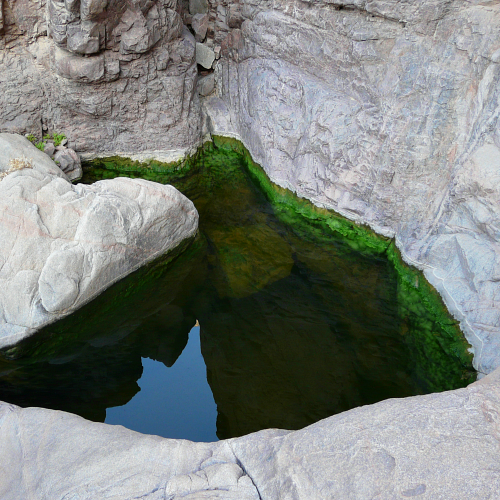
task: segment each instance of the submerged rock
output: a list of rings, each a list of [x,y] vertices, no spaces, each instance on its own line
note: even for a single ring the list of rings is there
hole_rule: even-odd
[[[151,500],[169,499],[280,500],[285,498],[293,500],[398,498],[417,497],[423,499],[451,498],[477,500],[495,497],[500,489],[500,476],[496,473],[499,457],[497,416],[500,411],[500,369],[464,389],[404,399],[394,399],[356,409],[331,417],[299,431],[266,430],[240,438],[212,443],[195,443],[139,434],[122,427],[90,422],[68,413],[37,408],[26,409],[0,402],[0,496],[4,500],[16,500],[29,497],[35,488],[36,499],[43,500],[68,497],[92,499],[111,498],[119,499],[144,498]]]
[[[0,346],[11,345],[45,325],[76,310],[122,277],[155,258],[177,247],[183,240],[192,236],[197,231],[198,215],[192,203],[174,188],[147,181],[122,178],[98,182],[92,185],[72,185],[66,176],[49,157],[37,149],[25,138],[10,134],[0,134],[0,169],[4,174],[0,182]]]
[[[406,261],[423,269],[428,280],[437,288],[451,312],[459,321],[475,352],[474,366],[482,373],[488,373],[500,365],[500,212],[499,208],[500,144],[499,100],[500,56],[500,3],[492,2],[366,0],[306,1],[278,0],[274,2],[240,0],[239,11],[245,20],[239,29],[230,30],[223,22],[231,9],[220,4],[209,13],[215,19],[215,41],[221,41],[222,52],[216,68],[216,85],[219,95],[206,102],[211,133],[241,138],[255,160],[262,166],[272,180],[323,207],[330,208],[385,235],[395,237]]]

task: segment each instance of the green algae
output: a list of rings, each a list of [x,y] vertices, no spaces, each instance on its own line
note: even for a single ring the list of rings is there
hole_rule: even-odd
[[[162,164],[158,162],[140,163],[116,157],[96,160],[85,166],[87,174],[94,180],[113,177],[117,175],[138,176],[159,182],[172,184],[189,197],[196,197],[201,177],[208,190],[213,182],[234,182],[234,175],[239,175],[236,165],[242,165],[271,204],[277,217],[303,239],[323,245],[333,244],[348,258],[349,251],[389,260],[396,272],[398,309],[402,320],[401,332],[412,354],[413,370],[417,376],[432,392],[464,386],[475,380],[476,375],[472,367],[472,355],[457,322],[449,314],[440,296],[428,282],[420,271],[404,262],[393,240],[379,235],[366,226],[357,224],[330,210],[318,207],[290,191],[271,182],[261,166],[255,163],[242,143],[234,139],[215,136],[212,143],[205,143],[194,156],[184,161],[173,164]],[[222,250],[223,260],[228,260],[228,269],[232,269],[230,280],[237,297],[248,289],[248,284],[237,284],[237,276],[245,276],[249,273],[240,273],[234,265],[239,258],[245,264],[252,260],[234,252],[230,243],[226,251]],[[241,193],[235,191],[235,208],[241,201]],[[231,237],[226,230],[220,241],[229,241]],[[211,173],[208,177],[199,174],[205,168],[209,168]],[[242,233],[237,236],[241,241],[245,228],[237,228]],[[220,161],[209,160],[217,156],[221,157]],[[284,277],[285,269],[277,277]],[[290,257],[284,256],[283,261],[287,262]],[[260,286],[267,282],[264,278]],[[247,234],[251,239],[251,230]],[[264,270],[263,275],[270,270]]]
[[[119,157],[96,160],[86,165],[87,172],[91,173],[93,180],[107,178],[119,175],[138,176],[159,182],[173,184],[188,197],[192,197],[199,188],[195,180],[206,163],[211,167],[211,176],[204,178],[206,188],[210,190],[210,182],[231,182],[236,172],[235,163],[244,166],[252,179],[268,199],[280,221],[290,226],[296,234],[308,241],[334,245],[348,257],[349,250],[370,256],[388,259],[396,271],[397,281],[397,299],[400,315],[403,320],[401,330],[412,353],[412,361],[416,375],[432,392],[464,386],[475,380],[476,375],[472,367],[472,355],[457,322],[449,314],[440,296],[428,282],[420,271],[404,262],[393,240],[379,235],[369,228],[351,221],[333,211],[318,207],[290,191],[271,182],[261,166],[255,163],[242,143],[234,139],[215,136],[212,143],[206,143],[193,158],[173,164],[164,164],[153,162],[140,164]],[[225,256],[229,269],[242,254],[231,256],[230,244]],[[243,293],[249,285],[233,283],[236,295]],[[209,156],[219,155],[227,161],[209,161]],[[246,276],[233,267],[231,282],[239,275]],[[235,193],[235,208],[241,201],[241,193]],[[243,258],[243,263],[252,260]],[[451,365],[449,359],[456,360]]]
[[[125,404],[138,390],[136,381],[142,370],[140,356],[159,360],[170,367],[186,344],[188,332],[198,318],[201,328],[201,345],[208,377],[218,408],[218,437],[227,438],[270,427],[297,429],[338,412],[391,397],[401,397],[462,387],[476,379],[467,345],[456,321],[450,316],[441,299],[420,271],[404,263],[393,240],[376,235],[371,229],[348,220],[334,212],[320,208],[271,182],[261,167],[254,162],[242,144],[232,139],[215,137],[188,160],[167,164],[151,161],[141,163],[117,157],[92,160],[84,165],[84,182],[120,177],[138,177],[174,185],[194,202],[200,214],[200,231],[193,241],[133,273],[75,313],[51,325],[11,349],[0,352],[0,399],[26,406],[43,406],[71,411],[96,420],[104,420],[106,407]]]
[[[420,380],[425,381],[431,391],[440,391],[468,385],[475,380],[476,374],[472,366],[472,356],[470,346],[464,337],[456,320],[452,318],[438,293],[428,282],[421,271],[405,263],[393,240],[377,234],[367,226],[357,224],[330,210],[319,208],[289,190],[272,183],[261,166],[255,163],[242,143],[234,139],[222,137],[214,137],[214,143],[216,147],[238,152],[252,177],[264,192],[275,208],[280,219],[296,228],[300,228],[301,234],[305,237],[312,233],[316,239],[328,240],[329,233],[336,233],[353,249],[362,253],[387,257],[396,270],[398,285],[398,304],[401,317],[405,320],[402,332],[412,352],[412,360],[415,372]],[[450,366],[446,358],[456,359],[457,363]]]

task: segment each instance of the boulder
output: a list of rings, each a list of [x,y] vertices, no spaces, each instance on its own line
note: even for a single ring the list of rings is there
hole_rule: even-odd
[[[81,162],[79,157],[73,149],[64,147],[65,146],[59,146],[57,151],[54,157],[54,161],[63,172],[68,176],[69,180],[74,181],[79,179],[83,176],[83,171],[81,166]],[[65,149],[58,149],[61,147]]]
[[[174,249],[184,240],[194,235],[197,229],[198,215],[192,203],[174,188],[147,181],[122,178],[97,182],[92,185],[73,185],[52,160],[23,137],[11,134],[0,134],[0,252],[0,347],[11,345],[45,325],[69,314],[89,301],[116,281],[155,258]],[[57,152],[61,160],[77,163],[70,149]]]
[[[423,500],[445,499],[478,500],[497,497],[500,486],[500,476],[497,472],[500,453],[498,441],[500,402],[500,370],[464,389],[437,394],[390,400],[356,409],[331,417],[299,431],[267,430],[234,439],[212,443],[197,443],[138,434],[123,427],[91,422],[69,413],[38,408],[22,408],[0,402],[0,499],[7,500],[35,497],[39,500],[70,498],[159,499],[281,500],[350,499],[356,500],[417,498]]]

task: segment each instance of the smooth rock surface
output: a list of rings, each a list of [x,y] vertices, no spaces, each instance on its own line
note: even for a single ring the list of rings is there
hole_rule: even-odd
[[[66,176],[49,157],[40,151],[24,137],[10,134],[0,134],[0,172],[7,172],[14,159],[25,159],[30,167],[14,171],[0,180],[0,347],[13,344],[41,327],[79,308],[117,280],[158,256],[176,247],[197,231],[198,215],[192,203],[174,188],[147,181],[122,178],[98,182],[92,185],[72,185]]]
[[[209,47],[205,45],[200,43],[196,43],[196,62],[204,68],[207,69],[211,69],[212,65],[215,60],[215,54],[213,50]]]
[[[230,9],[223,1],[210,14],[222,20],[216,23],[215,41],[221,40],[223,54],[216,67],[218,97],[206,101],[208,132],[239,137],[273,181],[322,206],[331,208],[354,220],[366,223],[380,233],[395,237],[405,259],[423,270],[461,325],[475,352],[474,364],[480,373],[488,373],[500,365],[500,146],[499,97],[500,3],[496,1],[469,2],[424,0],[326,1],[265,1],[241,0],[238,5],[245,20],[239,29],[231,29],[223,23]]]
[[[404,399],[394,399],[356,409],[331,417],[299,431],[266,430],[240,438],[212,443],[195,443],[138,434],[122,427],[90,422],[68,413],[37,408],[24,409],[0,402],[0,499],[5,500],[30,500],[95,499],[112,498],[116,500],[139,498],[154,500],[166,499],[283,500],[350,499],[355,500],[416,498],[423,500],[449,499],[464,500],[481,500],[496,498],[500,489],[499,460],[500,370],[465,389]]]

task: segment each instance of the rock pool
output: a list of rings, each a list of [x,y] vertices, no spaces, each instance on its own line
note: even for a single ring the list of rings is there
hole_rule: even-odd
[[[467,344],[456,323],[421,273],[402,263],[394,243],[274,186],[238,143],[220,139],[208,144],[184,165],[141,164],[117,158],[97,159],[87,165],[84,183],[119,176],[140,177],[174,185],[194,202],[200,214],[200,233],[180,251],[166,256],[125,278],[79,311],[37,333],[34,337],[0,353],[0,399],[22,406],[37,406],[70,411],[92,420],[122,424],[145,433],[204,441],[226,438],[268,428],[299,429],[328,416],[377,401],[463,387],[475,379]],[[167,375],[183,365],[182,377]],[[201,350],[191,340],[199,334]],[[138,403],[139,391],[149,396]]]

